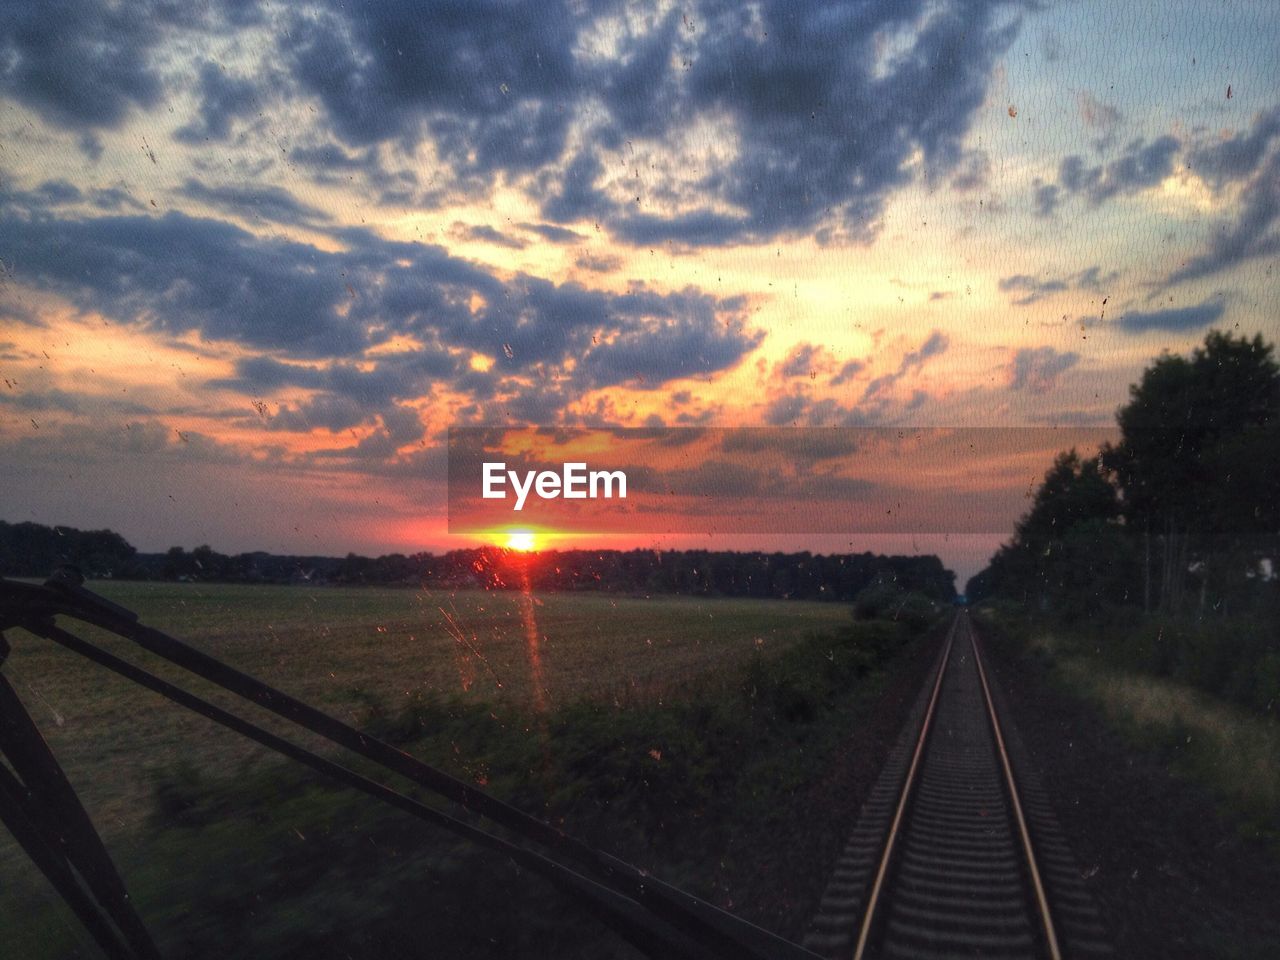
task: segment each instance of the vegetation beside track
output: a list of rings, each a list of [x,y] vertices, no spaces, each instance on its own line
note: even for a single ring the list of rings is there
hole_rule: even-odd
[[[345,710],[373,733],[675,883],[752,917],[758,898],[778,883],[786,849],[806,818],[802,787],[821,775],[850,728],[870,713],[889,677],[927,629],[926,619],[894,615],[924,609],[919,602],[862,604],[863,621],[832,605],[668,600],[643,631],[647,641],[670,644],[655,661],[669,664],[665,683],[631,683],[617,665],[623,649],[596,649],[600,685],[567,689],[543,702],[495,687],[458,692],[453,652],[446,654],[455,692],[423,688],[397,698],[369,690],[348,694]],[[554,891],[504,860],[317,779],[282,760],[246,753],[234,769],[208,767],[174,753],[150,770],[151,797],[139,822],[115,833],[113,847],[138,905],[167,952],[185,957],[328,958],[451,956],[629,956],[628,949]],[[93,956],[77,926],[29,872],[5,885],[4,923],[17,934],[18,954],[35,958]],[[543,624],[576,622],[588,635],[605,628],[608,613],[576,605],[610,603],[609,598],[548,597],[536,608]],[[277,639],[263,654],[285,677],[320,674],[326,646],[308,655]],[[501,633],[520,645],[519,619],[503,616]],[[271,629],[288,633],[288,622],[280,618]],[[635,613],[619,599],[619,618]],[[201,634],[198,615],[187,632]],[[511,603],[510,594],[483,603]]]
[[[1151,661],[1151,636],[1162,628],[1145,625],[1115,626],[1110,636],[1099,636],[1097,624],[1069,625],[1016,613],[1008,605],[978,613],[981,621],[998,627],[997,635],[1019,655],[1033,659],[1057,685],[1094,706],[1133,746],[1159,758],[1172,773],[1210,789],[1246,833],[1267,840],[1280,852],[1280,728],[1273,700],[1255,699],[1256,694],[1229,698],[1206,691],[1216,686],[1206,681],[1216,673],[1236,677],[1242,691],[1266,690],[1267,677],[1255,670],[1208,671],[1194,658],[1166,660],[1171,665],[1162,671]],[[1204,653],[1216,658],[1252,641],[1233,632],[1233,623],[1213,623],[1212,639]],[[1197,649],[1196,640],[1210,635],[1208,625],[1184,624],[1189,649]],[[1178,642],[1176,633],[1167,643],[1166,650]]]

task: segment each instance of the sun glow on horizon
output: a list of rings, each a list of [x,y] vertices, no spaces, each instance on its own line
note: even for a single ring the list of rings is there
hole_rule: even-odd
[[[537,547],[537,537],[532,531],[519,530],[507,532],[505,546],[509,549],[524,552],[533,552]]]

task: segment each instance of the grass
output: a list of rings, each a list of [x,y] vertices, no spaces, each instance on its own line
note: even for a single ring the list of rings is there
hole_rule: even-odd
[[[245,671],[355,723],[375,714],[395,713],[415,698],[452,696],[526,706],[588,699],[621,705],[677,699],[695,680],[745,662],[758,651],[780,652],[809,634],[845,625],[849,618],[848,607],[819,603],[679,598],[613,598],[600,594],[563,594],[531,599],[512,592],[444,592],[370,588],[329,588],[100,582],[92,589],[140,614],[143,622],[167,631]],[[150,797],[152,771],[183,759],[218,773],[234,775],[263,755],[262,750],[51,644],[11,630],[13,653],[4,668],[106,835],[133,828]],[[150,658],[138,658],[129,643],[85,629],[78,631],[222,704],[244,712],[246,705]],[[541,695],[530,664],[530,629],[539,649]],[[283,729],[262,713],[253,714],[275,729]]]
[[[787,601],[613,598],[600,594],[563,594],[531,599],[510,593],[112,583],[94,588],[156,625],[398,744],[612,851],[644,863],[668,879],[715,897],[717,875],[738,876],[738,891],[773,882],[759,871],[756,839],[785,845],[788,825],[805,816],[796,803],[847,730],[870,710],[890,663],[912,634],[903,624],[853,622],[848,606]],[[45,732],[119,861],[137,901],[171,954],[184,956],[417,957],[424,942],[449,942],[449,956],[608,956],[615,949],[565,904],[499,859],[467,848],[336,788],[50,645],[13,631],[14,655],[5,669]],[[0,921],[24,957],[75,957],[86,939],[22,858],[0,849]],[[184,684],[224,704],[230,700],[183,676]],[[530,637],[536,638],[541,671],[531,668]],[[487,916],[478,941],[474,917]]]
[[[1174,772],[1207,786],[1233,811],[1243,817],[1247,829],[1269,836],[1273,841],[1280,836],[1280,726],[1273,715],[1262,715],[1205,693],[1177,680],[1138,672],[1109,662],[1103,652],[1060,629],[1034,628],[1025,633],[1028,652],[1051,663],[1058,680],[1096,706],[1111,723],[1137,745],[1158,752]]]

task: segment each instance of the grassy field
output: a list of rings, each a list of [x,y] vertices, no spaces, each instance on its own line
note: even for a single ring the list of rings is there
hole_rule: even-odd
[[[678,884],[795,934],[813,904],[774,897],[779,882],[804,885],[814,865],[787,860],[797,830],[812,829],[805,797],[850,731],[866,721],[889,677],[917,650],[924,626],[884,620],[855,622],[847,605],[778,601],[618,598],[596,593],[528,597],[513,593],[106,583],[94,589],[224,660],[388,739],[409,751]],[[167,956],[347,959],[419,957],[428,941],[441,957],[633,957],[570,902],[495,857],[344,791],[47,643],[12,631],[14,654],[5,668],[82,795]],[[0,838],[0,922],[20,956],[51,960],[96,955],[84,933],[6,838]],[[155,671],[280,731],[287,726],[169,668]],[[153,667],[118,639],[106,645]]]
[[[676,698],[706,676],[738,667],[757,651],[780,652],[807,635],[848,624],[848,607],[833,604],[668,597],[641,599],[582,593],[529,598],[514,592],[421,592],[405,589],[296,587],[98,582],[91,589],[139,613],[142,621],[190,642],[234,666],[358,724],[374,713],[395,714],[411,699],[455,696],[545,708],[583,698],[625,706]],[[237,773],[265,751],[43,640],[11,630],[13,652],[5,669],[106,836],[130,829],[149,808],[152,770],[171,766],[179,758],[217,773]],[[85,629],[79,632],[211,698],[284,729],[253,709],[144,654],[139,658],[129,643]],[[536,647],[538,671],[532,667],[531,646]]]

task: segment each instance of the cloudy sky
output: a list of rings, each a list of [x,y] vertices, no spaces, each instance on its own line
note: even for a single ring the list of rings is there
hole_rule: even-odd
[[[1212,327],[1280,337],[1275,269],[1280,243],[1280,12],[1272,3],[948,2],[436,3],[54,2],[0,8],[0,518],[118,529],[144,550],[208,542],[222,550],[373,552],[459,546],[445,529],[443,436],[450,426],[493,424],[652,426],[1107,425],[1142,366],[1162,350],[1187,351]]]

